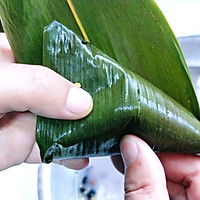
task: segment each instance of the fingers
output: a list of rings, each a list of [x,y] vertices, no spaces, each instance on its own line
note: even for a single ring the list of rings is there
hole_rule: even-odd
[[[0,171],[10,167],[16,165],[20,164],[24,162],[29,163],[41,163],[40,152],[39,148],[35,140],[35,133],[34,135],[35,130],[36,116],[30,112],[20,113],[14,112],[12,113],[7,113],[4,117],[0,122],[1,131],[0,134]],[[57,163],[69,168],[78,170],[83,168],[87,166],[89,161],[88,159],[70,159],[66,160],[60,160],[55,163]]]
[[[169,193],[170,199],[175,200],[188,200],[187,195],[185,190],[185,186],[181,184],[173,182],[174,181],[167,180],[167,188]]]
[[[52,118],[69,119],[78,119],[88,115],[92,108],[92,99],[90,95],[86,92],[65,79],[53,71],[47,68],[41,66],[37,66],[14,64],[0,65],[0,111],[1,114],[6,113],[12,111],[18,111],[23,112],[29,110],[35,114]]]
[[[27,112],[25,113],[10,113],[5,116],[0,122],[0,128],[1,126],[0,133],[0,170],[2,170],[14,165],[17,165],[25,161],[31,152],[35,143],[35,136],[33,133],[35,129],[35,122],[36,118],[35,117],[32,113]],[[39,153],[36,155],[38,163],[40,160]]]
[[[0,42],[1,40],[0,47],[0,63],[14,63],[15,61],[11,48],[6,37],[5,33],[0,33]]]
[[[71,83],[51,70],[41,66],[35,66],[15,64],[7,64],[14,62],[14,57],[6,37],[5,34],[0,34],[0,64],[0,96],[1,100],[0,105],[0,163],[0,171],[14,165],[20,164],[21,162],[36,163],[41,162],[38,145],[35,141],[35,136],[34,136],[36,116],[28,112],[23,112],[29,110],[35,114],[53,118],[70,119],[78,119],[88,115],[92,108],[92,99],[90,95],[83,90],[76,87]],[[88,163],[88,159],[82,159],[74,161],[73,160],[67,161],[62,161],[62,164],[71,168],[80,169],[85,167]],[[17,113],[12,111],[18,111],[24,113]]]
[[[166,187],[165,175],[162,166],[157,157],[147,144],[138,138],[134,136],[128,135],[123,138],[121,144],[121,152],[124,162],[126,166],[125,181],[125,199],[128,200],[138,200],[138,199],[142,200],[144,199],[153,200],[157,199],[162,200],[167,200],[169,199]]]
[[[199,157],[195,155],[175,154],[160,154],[158,155],[162,163],[166,173],[167,178],[171,181],[182,186],[186,190],[185,195],[188,196],[184,199],[199,200],[200,198],[200,192],[199,188],[200,182],[200,157]],[[173,188],[169,186],[169,192],[172,197],[172,194],[174,198],[178,200],[182,200],[183,199],[179,198],[180,193],[173,193]]]
[[[0,83],[0,96],[1,100],[0,105],[0,166],[0,171],[11,166],[19,164],[23,162],[34,163],[42,162],[41,161],[39,153],[39,148],[35,140],[34,134],[35,130],[36,117],[34,114],[53,118],[68,119],[78,119],[87,115],[91,110],[93,105],[91,96],[83,90],[75,86],[71,83],[51,70],[41,66],[35,66],[15,64],[7,64],[15,62],[11,48],[4,33],[0,33]],[[60,161],[62,165],[75,169],[81,169],[88,165],[88,159],[78,159],[76,160],[66,160]],[[34,113],[24,112],[28,110]],[[20,113],[12,112],[14,111],[19,111]]]

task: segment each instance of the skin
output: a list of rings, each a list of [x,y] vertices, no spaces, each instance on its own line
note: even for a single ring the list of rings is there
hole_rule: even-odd
[[[10,167],[24,162],[31,163],[41,163],[39,149],[35,139],[35,135],[36,115],[40,115],[53,118],[68,119],[79,119],[89,114],[92,109],[92,99],[87,93],[51,70],[41,66],[36,66],[16,64],[10,47],[6,38],[5,34],[0,34],[0,100],[0,171]],[[171,154],[155,154],[149,146],[143,141],[137,137],[132,135],[126,135],[121,142],[121,156],[112,156],[113,163],[118,170],[125,174],[125,199],[128,200],[189,200],[200,200],[200,158],[195,155]],[[88,159],[76,159],[74,160],[69,160],[55,161],[59,164],[75,169],[81,169],[88,165]]]
[[[87,93],[51,70],[42,66],[35,66],[19,64],[15,64],[15,60],[5,35],[1,32],[0,37],[0,100],[1,98],[0,107],[0,170],[3,170],[12,166],[20,164],[24,162],[31,163],[40,163],[41,161],[38,146],[35,140],[35,135],[36,115],[47,116],[45,117],[64,119],[71,119],[73,120],[82,118],[89,114],[93,105],[91,96]],[[74,169],[80,169],[88,165],[88,159],[77,159],[75,160],[68,160],[56,161],[58,163]]]
[[[200,200],[200,190],[199,186],[200,182],[200,157],[196,155],[175,154],[169,153],[163,153],[155,154],[152,150],[144,141],[137,137],[132,135],[126,135],[121,142],[121,156],[116,156],[112,157],[113,163],[117,169],[121,172],[125,174],[125,200],[153,200],[157,199],[162,200]]]

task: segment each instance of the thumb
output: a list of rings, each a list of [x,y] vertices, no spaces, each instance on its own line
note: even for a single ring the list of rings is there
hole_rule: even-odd
[[[128,200],[153,200],[157,199],[162,200],[169,200],[168,192],[167,192],[165,176],[163,168],[159,160],[155,154],[147,144],[143,141],[135,136],[127,135],[122,139],[121,146],[121,153],[126,167],[125,178],[125,199]]]
[[[51,118],[66,119],[79,119],[89,114],[92,109],[93,104],[91,96],[87,92],[82,89],[77,87],[73,84],[52,70],[42,66],[27,65],[17,64],[5,64],[0,67],[0,100],[1,98],[0,107],[0,115],[8,112],[15,111],[20,112],[29,111],[37,115],[43,116]]]

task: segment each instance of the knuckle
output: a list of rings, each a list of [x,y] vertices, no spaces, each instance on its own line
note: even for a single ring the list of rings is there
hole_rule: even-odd
[[[142,198],[143,199],[149,199],[149,198],[153,193],[155,190],[155,189],[151,184],[147,184],[137,185],[127,184],[125,187],[125,199],[128,200],[133,200]]]

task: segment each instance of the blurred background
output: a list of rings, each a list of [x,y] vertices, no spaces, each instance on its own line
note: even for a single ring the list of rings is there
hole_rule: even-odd
[[[87,199],[104,200],[123,200],[123,175],[121,174],[113,167],[109,158],[92,158],[89,167],[80,171],[69,170],[54,164],[44,165],[46,164],[36,165],[23,164],[0,172],[0,199],[8,200],[12,199],[19,200],[74,200],[78,199],[81,200]],[[163,12],[167,19],[180,44],[190,71],[192,79],[199,101],[200,99],[200,27],[199,23],[200,15],[200,0],[155,0]],[[2,29],[1,24],[0,26],[0,32]]]

